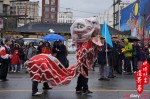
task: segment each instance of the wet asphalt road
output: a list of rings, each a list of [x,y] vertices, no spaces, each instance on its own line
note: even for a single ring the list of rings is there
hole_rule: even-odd
[[[29,77],[27,73],[25,73],[25,69],[24,69],[19,73],[9,73],[8,76],[9,81],[5,82],[0,82],[0,99],[150,99],[150,84],[144,86],[144,92],[140,95],[139,96],[135,89],[135,81],[134,74],[132,75],[117,75],[116,73],[117,78],[113,78],[109,81],[100,81],[98,80],[99,76],[99,68],[97,67],[96,66],[95,71],[90,71],[89,74],[89,88],[92,92],[93,90],[93,94],[88,95],[78,94],[75,93],[75,89],[77,80],[77,77],[73,79],[71,83],[69,85],[65,86],[59,86],[55,87],[51,90],[45,91],[42,90],[42,84],[39,84],[39,91],[41,91],[44,93],[40,96],[32,96],[31,86],[32,84]],[[72,65],[76,62],[75,60],[75,56],[74,54],[70,54],[68,57],[69,61],[70,61],[70,65]]]

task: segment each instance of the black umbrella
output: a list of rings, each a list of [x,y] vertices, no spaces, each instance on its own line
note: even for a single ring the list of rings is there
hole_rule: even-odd
[[[136,37],[130,36],[127,38],[129,41],[129,42],[140,41],[140,39]]]

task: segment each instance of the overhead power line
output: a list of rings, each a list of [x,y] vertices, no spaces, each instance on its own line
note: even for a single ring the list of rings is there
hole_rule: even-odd
[[[81,16],[77,15],[79,16],[73,15],[74,18],[84,18],[86,16]],[[60,11],[59,11],[60,13],[62,12]]]
[[[70,8],[70,10],[80,12],[84,13],[97,14],[101,14],[99,13],[90,12],[78,10]],[[59,7],[65,9],[67,8],[64,7]]]

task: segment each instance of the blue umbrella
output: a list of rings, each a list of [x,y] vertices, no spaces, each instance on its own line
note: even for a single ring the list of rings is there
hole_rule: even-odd
[[[65,41],[67,40],[62,36],[57,34],[49,34],[42,38],[43,40],[52,41],[58,40]]]

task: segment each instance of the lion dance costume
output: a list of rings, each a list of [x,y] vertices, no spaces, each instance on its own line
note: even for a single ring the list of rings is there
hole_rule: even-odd
[[[74,22],[71,27],[71,33],[73,41],[73,42],[77,47],[76,55],[77,61],[78,62],[74,65],[67,68],[66,68],[60,63],[58,59],[51,55],[47,54],[40,54],[35,56],[28,60],[25,64],[27,67],[30,77],[32,81],[43,82],[47,82],[51,84],[53,86],[61,85],[65,85],[69,83],[71,80],[73,78],[80,74],[81,74],[85,77],[87,76],[82,66],[86,66],[86,68],[91,69],[96,57],[97,53],[96,53],[100,45],[101,46],[102,46],[99,35],[100,26],[98,22],[96,17],[92,17],[94,18],[87,18],[79,19]]]

